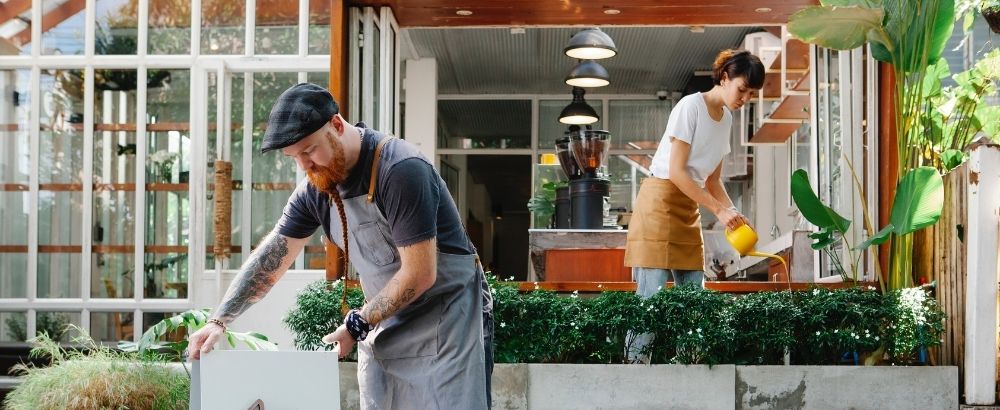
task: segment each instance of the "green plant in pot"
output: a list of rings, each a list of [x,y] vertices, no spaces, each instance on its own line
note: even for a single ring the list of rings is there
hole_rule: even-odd
[[[895,137],[898,159],[897,186],[901,186],[909,171],[927,164],[928,160],[923,154],[931,147],[920,144],[926,140],[919,122],[928,102],[923,85],[929,67],[940,59],[953,28],[955,19],[955,0],[823,0],[820,5],[804,9],[789,17],[788,28],[793,36],[806,42],[837,50],[850,50],[869,43],[872,56],[877,60],[891,64],[895,79],[895,89],[892,97],[895,117]],[[897,225],[896,221],[892,224],[895,234],[891,237],[889,265],[885,280],[890,290],[912,287],[914,238],[910,230]],[[914,198],[903,198],[904,204]],[[940,208],[931,212],[940,214]]]
[[[527,208],[536,216],[536,227],[551,228],[554,224],[553,219],[555,212],[556,189],[568,186],[568,182],[558,181],[553,181],[544,183],[541,189],[537,190],[527,204]]]
[[[963,27],[965,34],[969,33],[977,14],[981,14],[985,19],[991,29],[994,33],[1000,34],[1000,0],[956,0],[956,13],[963,19]]]

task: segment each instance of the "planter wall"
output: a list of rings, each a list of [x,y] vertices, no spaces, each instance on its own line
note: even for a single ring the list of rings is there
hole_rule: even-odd
[[[493,409],[665,409],[762,409],[785,408],[820,409],[847,408],[872,409],[958,409],[958,369],[953,366],[906,367],[820,366],[652,365],[497,364],[493,378]],[[341,409],[360,409],[355,363],[341,363]]]

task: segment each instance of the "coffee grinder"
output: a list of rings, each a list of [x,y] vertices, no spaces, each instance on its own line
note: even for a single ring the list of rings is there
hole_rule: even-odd
[[[582,178],[583,174],[574,158],[570,148],[571,136],[579,134],[579,126],[571,126],[569,130],[565,132],[566,136],[556,140],[555,146],[558,159],[563,171],[570,182]],[[554,219],[555,218],[555,229],[571,229],[571,204],[569,190],[569,186],[556,188]]]
[[[608,155],[610,146],[610,135],[608,131],[584,129],[570,135],[569,148],[583,176],[569,181],[569,193],[571,205],[571,228],[576,229],[603,229],[604,223],[605,203],[610,194],[610,180],[600,172]]]

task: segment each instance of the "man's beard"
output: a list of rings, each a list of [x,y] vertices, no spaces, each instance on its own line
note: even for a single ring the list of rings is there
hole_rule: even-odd
[[[336,142],[330,140],[333,150],[333,156],[332,163],[326,166],[322,166],[314,164],[312,168],[305,171],[311,183],[320,191],[332,195],[337,194],[337,185],[344,182],[347,177],[346,161],[343,146]]]

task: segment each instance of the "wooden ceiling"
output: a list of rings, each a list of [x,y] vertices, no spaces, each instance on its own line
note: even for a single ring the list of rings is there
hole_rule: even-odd
[[[637,0],[627,2],[603,0],[412,0],[353,0],[349,4],[364,6],[388,6],[392,8],[399,24],[404,27],[495,26],[598,25],[603,26],[612,25],[773,25],[786,23],[791,14],[807,6],[819,4],[817,0]],[[473,13],[467,16],[457,15],[458,10],[467,10]],[[605,14],[608,9],[618,10],[619,14]]]

